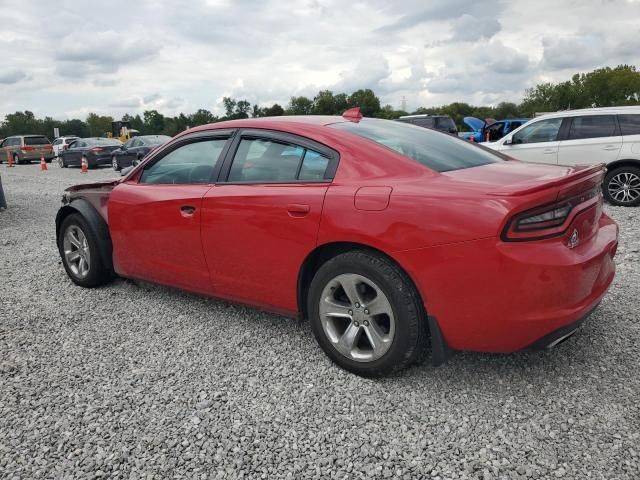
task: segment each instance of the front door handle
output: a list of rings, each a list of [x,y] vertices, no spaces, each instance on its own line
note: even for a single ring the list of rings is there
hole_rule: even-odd
[[[608,151],[617,150],[619,147],[615,145],[608,145],[604,147],[604,150]]]
[[[556,153],[556,150],[554,149],[547,149],[542,152],[545,154],[552,154]]]
[[[303,217],[307,215],[310,211],[310,206],[305,204],[289,204],[287,208],[289,215],[295,217]]]
[[[192,217],[195,212],[196,208],[192,206],[184,206],[180,207],[181,215],[184,217]]]

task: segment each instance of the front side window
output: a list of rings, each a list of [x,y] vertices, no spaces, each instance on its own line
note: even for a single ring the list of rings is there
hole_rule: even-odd
[[[614,136],[616,133],[616,127],[614,115],[591,115],[589,116],[583,116],[573,117],[568,139],[570,140],[606,137]]]
[[[232,164],[228,179],[229,182],[264,182],[269,183],[303,181],[322,181],[329,163],[329,159],[321,154],[298,145],[267,139],[252,139],[244,138],[240,142]]]
[[[621,135],[640,135],[640,114],[628,114],[626,115],[618,115],[618,118],[621,130]]]
[[[210,139],[187,144],[177,148],[144,169],[140,178],[140,183],[147,184],[207,184],[211,182],[215,166],[227,140],[228,139]]]
[[[432,130],[394,121],[366,118],[358,122],[341,122],[330,125],[331,128],[337,128],[370,140],[386,147],[414,160],[429,168],[438,172],[443,172],[457,170],[504,161],[501,157],[495,153],[481,148],[461,139]]]
[[[551,119],[541,120],[525,127],[513,135],[513,144],[527,144],[556,141],[562,122],[562,118],[553,118]]]

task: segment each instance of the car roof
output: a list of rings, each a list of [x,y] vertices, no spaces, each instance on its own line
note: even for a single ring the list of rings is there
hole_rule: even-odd
[[[595,114],[628,114],[635,113],[640,114],[640,106],[621,106],[619,107],[603,107],[569,110],[560,111],[551,113],[547,113],[535,118],[535,120],[542,118],[553,118]]]
[[[191,133],[206,130],[228,128],[249,128],[278,129],[290,127],[313,126],[324,126],[349,121],[341,116],[302,115],[300,116],[288,116],[266,117],[230,120],[203,125],[195,127],[178,135],[181,136],[187,133]]]

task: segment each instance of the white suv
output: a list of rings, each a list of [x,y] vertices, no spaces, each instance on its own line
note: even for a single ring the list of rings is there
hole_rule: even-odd
[[[640,206],[640,105],[630,107],[610,107],[558,112],[535,118],[496,142],[487,142],[483,145],[522,161],[566,165],[588,165],[606,162],[608,171],[603,186],[603,193],[608,202],[615,205],[628,206]]]
[[[63,136],[55,139],[52,144],[54,157],[58,158],[61,153],[68,148],[69,144],[78,139],[80,137],[74,136]]]

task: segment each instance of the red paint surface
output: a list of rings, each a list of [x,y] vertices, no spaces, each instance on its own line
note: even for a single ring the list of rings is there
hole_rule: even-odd
[[[602,180],[602,170],[536,165],[512,161],[440,174],[386,148],[345,132],[323,126],[343,119],[332,117],[281,118],[277,119],[250,119],[197,127],[194,131],[222,128],[267,128],[304,136],[333,148],[341,155],[335,178],[331,183],[266,185],[139,185],[136,170],[114,188],[108,199],[108,219],[113,243],[114,267],[121,276],[145,279],[293,315],[301,309],[296,296],[299,272],[305,258],[321,245],[337,242],[357,243],[380,250],[398,262],[417,285],[428,313],[435,316],[449,345],[455,349],[502,352],[516,351],[558,328],[575,321],[591,309],[604,295],[614,276],[613,256],[617,242],[617,226],[602,212],[601,199],[575,208],[566,223],[563,236],[537,241],[505,242],[499,238],[512,215],[583,191]],[[580,244],[572,250],[566,244],[574,228],[580,233]],[[185,215],[181,208],[184,204],[195,207],[193,215]]]

